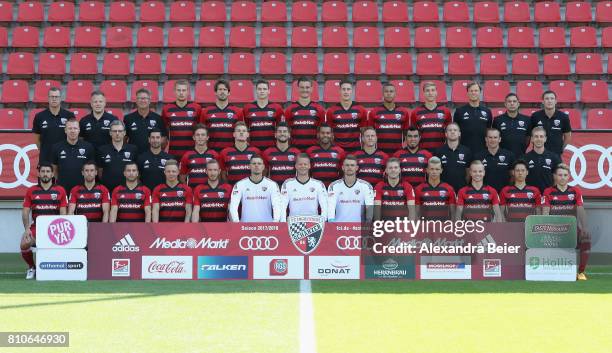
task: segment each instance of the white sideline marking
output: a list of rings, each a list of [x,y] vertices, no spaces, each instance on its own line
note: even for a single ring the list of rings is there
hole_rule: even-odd
[[[0,275],[11,275],[22,274],[22,272],[0,272]]]
[[[610,272],[589,272],[586,274],[591,275],[612,275],[612,273]]]
[[[300,347],[300,353],[316,353],[315,327],[314,318],[313,301],[312,297],[311,284],[311,280],[300,280],[300,320],[299,325]]]

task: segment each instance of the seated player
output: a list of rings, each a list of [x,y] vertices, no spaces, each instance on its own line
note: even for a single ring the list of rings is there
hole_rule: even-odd
[[[84,183],[73,187],[70,193],[68,214],[73,215],[83,215],[87,217],[88,222],[108,222],[109,218],[110,200],[110,195],[108,189],[103,185],[96,183],[97,170],[96,164],[92,161],[86,161],[82,167],[82,174],[84,179]]]
[[[300,150],[294,147],[290,146],[289,142],[291,136],[289,127],[286,122],[279,122],[274,131],[275,141],[275,145],[268,148],[263,152],[262,157],[263,157],[268,170],[268,177],[280,185],[282,185],[284,181],[294,176],[296,172],[295,168],[297,155],[300,154]]]
[[[421,184],[415,188],[416,219],[421,217],[432,220],[450,220],[454,219],[456,203],[456,197],[455,192],[451,185],[441,181],[442,165],[440,158],[434,156],[429,159],[427,167],[427,181]]]
[[[192,190],[189,186],[179,182],[178,178],[179,170],[178,163],[174,160],[170,160],[166,162],[164,173],[166,180],[164,184],[160,184],[153,190],[152,197],[152,223],[165,222],[190,222],[191,218],[192,204],[193,203]]]
[[[342,178],[331,183],[328,189],[328,198],[329,202],[328,211],[328,220],[331,222],[362,222],[362,220],[368,221],[372,219],[373,214],[372,210],[374,202],[374,193],[373,188],[368,182],[357,178],[358,165],[355,155],[347,155],[343,162],[342,168],[343,174]]]
[[[151,194],[150,190],[139,182],[139,171],[135,162],[129,162],[125,164],[124,170],[125,184],[117,186],[112,192],[109,222],[113,223],[118,222],[151,222]]]
[[[194,188],[199,185],[205,184],[207,180],[206,167],[208,161],[213,159],[218,160],[219,154],[208,147],[208,142],[209,138],[207,128],[202,124],[198,124],[194,126],[193,137],[195,144],[194,148],[184,154],[180,162],[180,173],[179,180],[184,184],[188,184],[189,187]]]
[[[426,181],[426,171],[428,160],[433,156],[430,152],[424,149],[421,149],[420,144],[421,139],[419,130],[414,127],[410,127],[406,132],[406,147],[398,150],[392,156],[400,160],[402,181],[410,183],[413,188]]]
[[[240,121],[235,124],[233,136],[234,138],[234,145],[223,149],[220,154],[218,159],[225,179],[228,183],[233,185],[239,181],[247,177],[251,174],[250,169],[250,159],[255,155],[260,155],[260,150],[249,145],[249,132],[245,123]]]
[[[485,169],[483,163],[479,160],[474,160],[470,165],[469,170],[471,178],[470,184],[460,189],[457,196],[456,220],[480,220],[486,222],[502,222],[503,218],[499,206],[499,198],[497,193],[493,187],[484,184]]]
[[[192,222],[226,222],[228,217],[228,206],[232,189],[232,185],[220,182],[220,177],[221,171],[217,160],[213,159],[207,162],[206,167],[206,172],[208,179],[206,183],[199,185],[194,189],[193,194],[194,199],[192,217]]]
[[[322,181],[327,186],[333,181],[340,177],[340,171],[345,154],[344,148],[333,144],[334,137],[332,128],[325,123],[321,123],[317,128],[318,145],[309,147],[306,151],[310,158],[312,165],[311,173],[312,177]]]
[[[534,186],[526,185],[526,179],[529,172],[527,163],[522,160],[518,160],[513,164],[512,172],[514,179],[514,183],[503,188],[500,193],[500,204],[502,208],[502,212],[505,218],[509,222],[524,222],[527,216],[541,213],[541,195],[539,189]]]
[[[296,177],[288,179],[282,184],[281,191],[281,200],[282,204],[281,211],[281,222],[286,221],[287,211],[287,207],[289,216],[308,216],[321,215],[326,221],[327,217],[327,209],[328,205],[327,190],[322,182],[310,177],[309,173],[311,164],[309,156],[305,153],[300,153],[297,158],[295,165],[296,171]]]
[[[413,188],[409,183],[401,181],[401,175],[400,160],[396,158],[392,158],[387,161],[385,171],[386,179],[378,183],[375,187],[375,196],[374,200],[375,210],[375,218],[379,219],[383,218],[388,219],[395,217],[407,217],[413,221],[415,218],[415,200]]]

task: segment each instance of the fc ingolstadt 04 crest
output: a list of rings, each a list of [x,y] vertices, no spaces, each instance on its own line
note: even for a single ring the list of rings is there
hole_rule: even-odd
[[[294,246],[305,255],[308,255],[316,249],[320,243],[323,236],[325,221],[323,217],[319,216],[291,216],[287,218],[288,223],[289,235]]]

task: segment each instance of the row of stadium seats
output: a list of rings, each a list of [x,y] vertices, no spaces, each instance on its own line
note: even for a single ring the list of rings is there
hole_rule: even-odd
[[[385,1],[380,12],[376,1],[356,1],[350,6],[342,1],[327,1],[322,3],[320,11],[315,1],[294,1],[289,14],[285,1],[262,1],[259,13],[255,1],[233,1],[228,9],[223,1],[205,1],[200,4],[192,1],[173,1],[167,5],[161,1],[145,1],[138,5],[129,1],[108,2],[108,13],[105,1],[84,1],[77,5],[66,1],[51,2],[46,9],[42,2],[34,1],[23,2],[18,5],[15,17],[11,2],[4,1],[0,3],[0,21],[39,22],[112,22],[119,23],[140,22],[145,23],[206,21],[207,22],[224,22],[228,20],[234,22],[284,22],[290,20],[294,22],[379,22],[392,23],[412,21],[417,22],[437,22],[441,20],[445,22],[505,23],[524,23],[534,21],[538,23],[551,23],[563,21],[570,23],[581,23],[595,21],[603,23],[612,22],[612,11],[610,1],[603,1],[596,4],[593,17],[593,8],[589,2],[579,1],[567,2],[563,7],[557,2],[550,1],[536,2],[533,6],[527,1],[511,1],[499,6],[498,2],[489,1],[475,2],[470,6],[468,2],[453,1],[447,2],[440,6],[434,1],[419,1],[409,5],[402,1]]]

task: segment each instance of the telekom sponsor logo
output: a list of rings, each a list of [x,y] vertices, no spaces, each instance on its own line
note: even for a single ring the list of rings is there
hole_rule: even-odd
[[[59,246],[64,246],[70,244],[76,235],[75,228],[71,221],[64,218],[57,218],[49,224],[47,232],[50,240],[55,244]]]
[[[191,256],[142,256],[142,279],[192,279],[193,275],[193,260]]]

